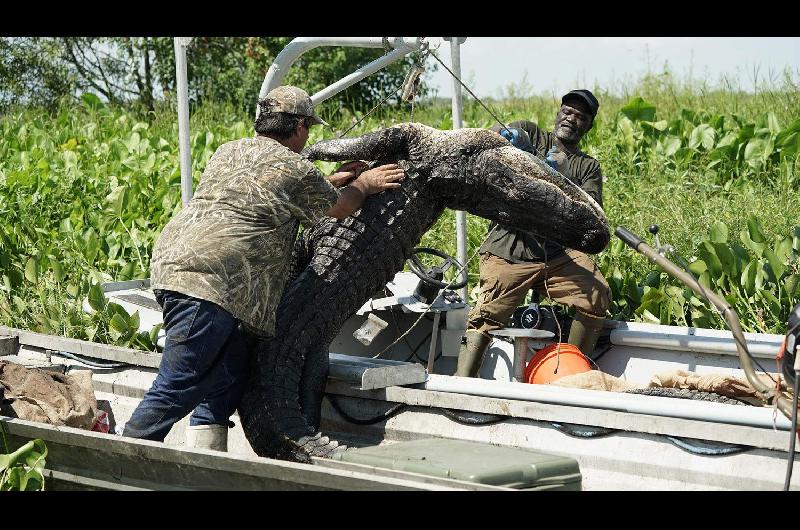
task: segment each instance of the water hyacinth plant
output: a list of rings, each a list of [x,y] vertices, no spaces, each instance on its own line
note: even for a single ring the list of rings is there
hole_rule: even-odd
[[[782,87],[779,96],[762,93],[749,95],[729,90],[705,91],[669,84],[654,86],[644,82],[622,97],[594,89],[602,103],[594,126],[580,147],[601,162],[604,175],[604,208],[613,226],[622,225],[642,235],[653,222],[662,226],[661,239],[673,245],[699,280],[726,296],[739,313],[746,331],[784,332],[786,313],[798,300],[798,265],[800,109],[796,86]],[[148,113],[106,104],[90,93],[75,101],[65,101],[56,109],[16,108],[0,118],[0,324],[41,332],[152,350],[157,330],[138,332],[139,317],[106,300],[99,283],[149,277],[149,255],[161,229],[181,206],[176,114],[174,106],[164,102]],[[613,290],[609,318],[721,328],[724,324],[710,307],[614,239],[611,245],[595,258]],[[208,102],[191,110],[191,152],[195,187],[209,158],[223,142],[252,135],[252,117],[229,104]],[[502,120],[530,119],[551,131],[558,103],[557,98],[519,95],[502,101],[486,101]],[[332,124],[331,128],[312,127],[309,143],[338,136],[364,115],[322,106],[323,117]],[[454,212],[447,210],[420,243],[456,255]],[[409,108],[384,106],[347,133],[353,136],[410,119]],[[416,104],[414,120],[447,130],[452,125],[450,102],[432,100]],[[464,127],[489,127],[495,122],[480,105],[465,99]],[[467,216],[468,256],[481,244],[489,224],[484,219]],[[477,288],[478,259],[469,263],[470,290]],[[318,163],[323,172],[329,173],[336,164]]]

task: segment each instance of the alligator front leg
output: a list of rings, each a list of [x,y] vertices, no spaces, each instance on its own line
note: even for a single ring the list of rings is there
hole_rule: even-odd
[[[376,160],[380,158],[392,158],[404,157],[408,150],[409,138],[409,130],[401,127],[393,127],[352,138],[348,138],[325,140],[310,146],[303,151],[302,155],[311,160],[339,161],[350,160]]]

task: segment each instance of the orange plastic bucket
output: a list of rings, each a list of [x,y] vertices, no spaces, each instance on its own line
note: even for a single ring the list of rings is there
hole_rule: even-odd
[[[576,346],[568,343],[557,343],[546,347],[536,353],[528,364],[525,371],[525,381],[532,384],[547,384],[560,378],[569,375],[586,372],[592,369],[588,360]]]

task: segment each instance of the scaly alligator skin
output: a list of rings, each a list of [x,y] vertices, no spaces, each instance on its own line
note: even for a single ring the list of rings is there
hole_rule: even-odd
[[[358,159],[375,161],[375,165],[395,162],[407,172],[401,187],[370,196],[353,216],[340,221],[328,217],[303,232],[296,242],[291,273],[278,308],[275,337],[261,343],[254,354],[249,379],[239,410],[245,435],[258,455],[310,463],[310,456],[328,456],[345,447],[318,432],[321,403],[328,371],[328,346],[348,318],[402,269],[406,258],[446,207],[468,211],[472,214],[527,230],[563,245],[589,253],[599,253],[610,240],[609,224],[601,208],[582,190],[534,156],[517,149],[499,135],[485,129],[438,130],[419,124],[402,124],[355,138],[323,141],[307,148],[303,154],[313,160],[341,161]]]

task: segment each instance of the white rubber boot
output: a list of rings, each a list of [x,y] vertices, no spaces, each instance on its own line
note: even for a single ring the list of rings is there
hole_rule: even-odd
[[[206,449],[227,452],[228,425],[199,425],[197,426],[188,426],[186,434],[185,448],[191,448]]]

